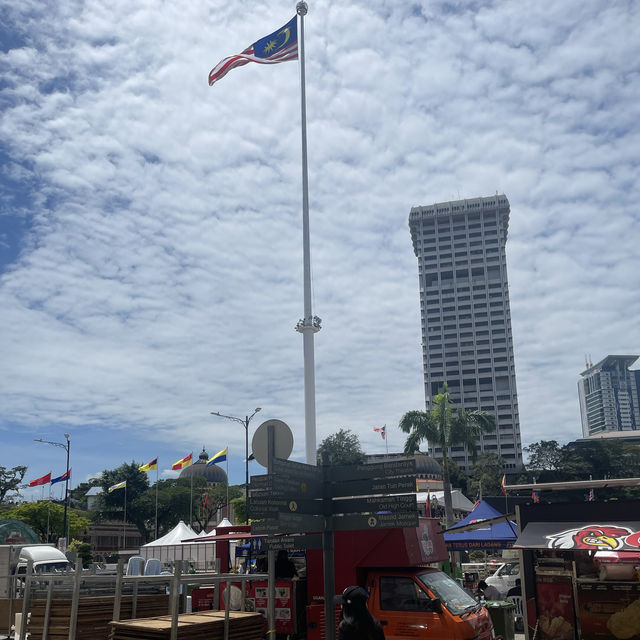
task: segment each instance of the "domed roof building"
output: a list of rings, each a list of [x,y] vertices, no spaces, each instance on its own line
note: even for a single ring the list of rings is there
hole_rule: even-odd
[[[209,483],[219,483],[227,481],[227,474],[222,468],[214,464],[207,466],[207,462],[210,457],[204,447],[197,461],[191,465],[181,470],[179,478],[188,478],[202,477]]]
[[[428,491],[443,490],[443,485],[442,472],[440,464],[432,457],[426,453],[420,452],[416,452],[413,456],[416,461],[416,483],[418,492]],[[407,457],[402,453],[387,453],[383,454],[366,454],[366,463],[375,463],[384,462]]]

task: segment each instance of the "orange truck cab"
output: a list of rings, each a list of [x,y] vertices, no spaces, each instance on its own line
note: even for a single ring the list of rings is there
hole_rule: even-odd
[[[421,517],[417,528],[409,528],[335,532],[335,593],[341,593],[346,587],[358,584],[369,591],[368,607],[373,616],[381,622],[387,640],[490,640],[495,636],[489,613],[456,582],[446,574],[431,566],[448,558],[439,520]],[[321,602],[324,588],[321,551],[309,549],[307,556],[308,607],[307,612],[307,640],[322,640],[322,619],[309,624]]]
[[[437,569],[427,568],[368,570],[365,585],[369,592],[368,607],[371,613],[383,626],[386,640],[405,640],[412,638],[423,640],[490,640],[493,636],[493,627],[487,610],[482,606],[451,578]]]

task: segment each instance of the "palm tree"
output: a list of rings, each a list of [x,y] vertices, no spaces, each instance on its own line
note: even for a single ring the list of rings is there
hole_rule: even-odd
[[[405,455],[412,455],[418,450],[421,442],[426,439],[433,445],[439,445],[442,451],[442,466],[444,490],[446,523],[447,529],[454,524],[449,467],[449,459],[446,451],[454,446],[464,445],[475,462],[477,456],[476,439],[480,434],[494,431],[496,427],[495,417],[491,414],[483,411],[469,411],[455,410],[445,382],[442,394],[436,395],[433,400],[433,409],[429,411],[408,411],[401,419],[399,426],[402,431],[408,434],[404,449]]]

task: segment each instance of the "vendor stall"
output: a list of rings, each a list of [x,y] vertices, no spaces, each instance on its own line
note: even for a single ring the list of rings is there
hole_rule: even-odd
[[[528,636],[543,640],[571,640],[576,637],[585,640],[625,640],[640,636],[640,501],[613,501],[609,502],[577,502],[520,506],[517,511],[521,533],[513,547],[522,550],[521,555],[523,595],[526,601]]]

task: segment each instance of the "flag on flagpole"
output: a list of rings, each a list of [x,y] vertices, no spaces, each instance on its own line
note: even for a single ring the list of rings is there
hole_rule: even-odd
[[[210,72],[208,81],[210,86],[222,78],[232,69],[253,62],[261,64],[273,64],[298,59],[297,15],[285,25],[267,36],[260,39],[245,49],[242,53],[224,58]]]
[[[126,480],[119,483],[113,485],[108,488],[108,493],[110,493],[116,490],[123,488],[125,488],[127,484]]]
[[[540,495],[538,491],[534,489],[532,491],[532,499],[534,503],[539,503],[540,501]],[[533,482],[534,486],[536,483],[535,477],[533,481]]]
[[[205,508],[210,497],[208,492],[205,497],[203,503],[202,508],[203,512]]]
[[[51,482],[51,472],[49,472],[49,473],[41,477],[36,479],[29,482],[29,487],[31,487],[43,485],[47,484]]]
[[[63,474],[55,478],[51,479],[51,485],[52,485],[56,483],[65,481],[71,478],[71,469],[69,469]]]
[[[594,489],[592,487],[589,491],[588,497],[588,501],[594,501],[595,499]]]
[[[175,462],[172,466],[172,470],[180,470],[192,464],[193,454],[191,453],[183,458]]]
[[[506,474],[504,474],[501,483],[501,490],[504,495],[507,495],[506,484]]]
[[[216,454],[207,461],[206,466],[210,466],[219,462],[224,462],[227,458],[227,447]]]
[[[376,432],[380,433],[383,440],[386,438],[386,425],[382,426],[384,427],[375,427],[373,428],[374,432]]]
[[[152,470],[157,470],[158,466],[158,459],[157,457],[148,463],[139,467],[139,471],[144,472]]]

